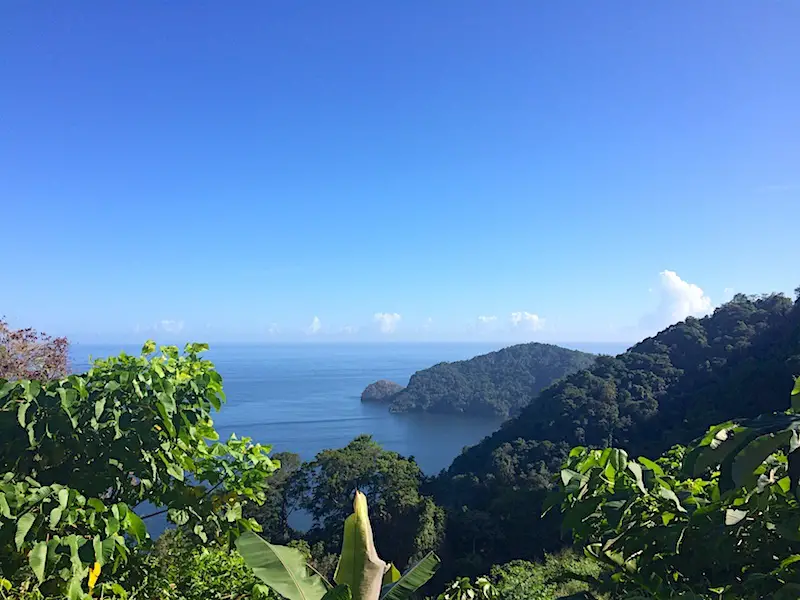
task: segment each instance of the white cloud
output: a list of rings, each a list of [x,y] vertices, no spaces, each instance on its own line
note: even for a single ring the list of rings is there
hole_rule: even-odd
[[[268,334],[273,335],[277,335],[280,331],[280,329],[277,323],[271,323],[267,330]]]
[[[312,335],[318,333],[321,329],[322,325],[320,320],[318,316],[314,316],[313,320],[308,329],[308,333]]]
[[[375,313],[374,317],[374,321],[378,323],[382,333],[388,334],[392,333],[396,330],[397,324],[402,318],[400,314],[396,313]]]
[[[488,323],[497,321],[497,316],[494,315],[488,316],[481,315],[476,318],[482,323]]]
[[[183,330],[184,326],[184,321],[179,321],[167,319],[164,319],[159,322],[158,327],[161,330],[168,333],[178,333]]]
[[[654,327],[665,327],[682,320],[689,316],[702,316],[707,314],[713,309],[712,301],[698,285],[684,281],[675,271],[665,270],[660,273],[660,285],[657,291],[659,298],[659,305],[655,312],[645,316],[642,320],[642,325],[649,328]]]
[[[510,318],[513,327],[518,328],[524,327],[533,331],[539,331],[544,325],[544,320],[537,315],[526,311],[512,312]]]
[[[355,326],[352,326],[348,325],[341,328],[341,333],[348,335],[351,335],[357,333],[359,328]]]

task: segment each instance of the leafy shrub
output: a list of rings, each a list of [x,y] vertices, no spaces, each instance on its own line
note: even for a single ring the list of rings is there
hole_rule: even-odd
[[[618,449],[590,450],[580,447],[573,449],[560,475],[561,486],[553,501],[561,504],[565,514],[563,528],[572,531],[576,540],[586,545],[586,553],[615,571],[613,577],[596,582],[598,587],[618,595],[635,594],[656,598],[670,598],[686,595],[697,598],[797,598],[800,593],[800,487],[800,416],[790,411],[714,426],[686,451],[678,446],[654,463],[646,458],[630,460],[626,452]],[[800,410],[800,378],[792,391],[793,410]]]
[[[97,586],[106,594],[126,595],[122,582],[146,579],[147,551],[150,543],[144,519],[162,513],[203,542],[252,529],[256,522],[242,517],[243,504],[263,502],[267,477],[279,466],[268,458],[269,448],[234,436],[226,443],[220,443],[210,415],[224,403],[221,379],[211,362],[198,357],[208,346],[189,343],[182,356],[174,345],[162,347],[160,355],[153,356],[155,344],[148,341],[139,357],[124,355],[96,361],[88,373],[52,380],[20,379],[11,382],[0,378],[0,574],[11,582],[14,589],[36,589],[46,596],[67,596],[71,600],[83,598]],[[146,503],[159,509],[141,518],[134,509]]]
[[[440,559],[431,552],[402,574],[390,563],[383,561],[376,552],[365,495],[356,489],[353,505],[353,513],[344,520],[342,548],[334,575],[335,587],[323,576],[308,564],[308,545],[299,545],[305,552],[297,548],[271,544],[252,532],[245,532],[236,541],[237,547],[255,575],[279,595],[292,600],[407,600],[434,575],[440,564]]]
[[[591,587],[585,580],[599,578],[603,567],[595,561],[577,554],[571,550],[566,550],[557,554],[547,555],[542,563],[536,563],[520,560],[492,567],[490,578],[503,600],[549,600],[566,596],[587,590]]]

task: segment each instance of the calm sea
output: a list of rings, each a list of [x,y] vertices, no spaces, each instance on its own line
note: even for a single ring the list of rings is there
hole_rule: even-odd
[[[304,459],[309,459],[322,449],[342,447],[359,434],[370,434],[386,448],[414,458],[426,473],[433,474],[448,466],[464,447],[475,444],[498,427],[501,420],[451,415],[393,414],[383,405],[360,403],[360,394],[368,383],[384,378],[405,385],[414,372],[440,362],[465,359],[497,349],[498,345],[476,344],[392,344],[213,345],[206,354],[222,375],[227,402],[214,420],[222,439],[233,433],[272,445],[275,452],[286,451],[296,452]],[[102,357],[123,351],[137,355],[141,346],[76,344],[71,347],[73,371],[86,370],[89,356]],[[581,350],[610,353],[625,350],[621,345],[574,345]]]

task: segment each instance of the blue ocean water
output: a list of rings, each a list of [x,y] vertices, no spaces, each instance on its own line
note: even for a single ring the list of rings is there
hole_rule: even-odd
[[[342,447],[359,434],[372,434],[384,447],[415,458],[425,473],[434,474],[448,466],[464,447],[474,444],[499,427],[501,420],[452,415],[393,414],[383,405],[360,403],[360,395],[366,385],[378,379],[388,379],[404,385],[414,372],[440,362],[465,359],[500,348],[489,344],[390,344],[213,345],[206,354],[222,375],[227,402],[214,419],[222,439],[233,433],[272,445],[275,452],[286,451],[296,452],[304,459],[309,459],[322,449]],[[123,351],[137,355],[141,346],[110,345],[96,346],[76,344],[71,347],[73,371],[79,372],[87,369],[89,356],[102,357]],[[583,350],[609,353],[624,350],[621,346],[575,345]]]

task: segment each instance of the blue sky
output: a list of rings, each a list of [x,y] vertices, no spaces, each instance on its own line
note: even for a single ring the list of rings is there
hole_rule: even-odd
[[[792,291],[799,283],[796,222],[800,201],[800,35],[800,3],[775,1],[553,2],[460,0],[437,2],[73,2],[8,0],[0,9],[0,186],[6,255],[0,310],[10,322],[88,341],[186,338],[212,340],[459,339],[630,341],[689,314],[702,314],[737,292]]]

